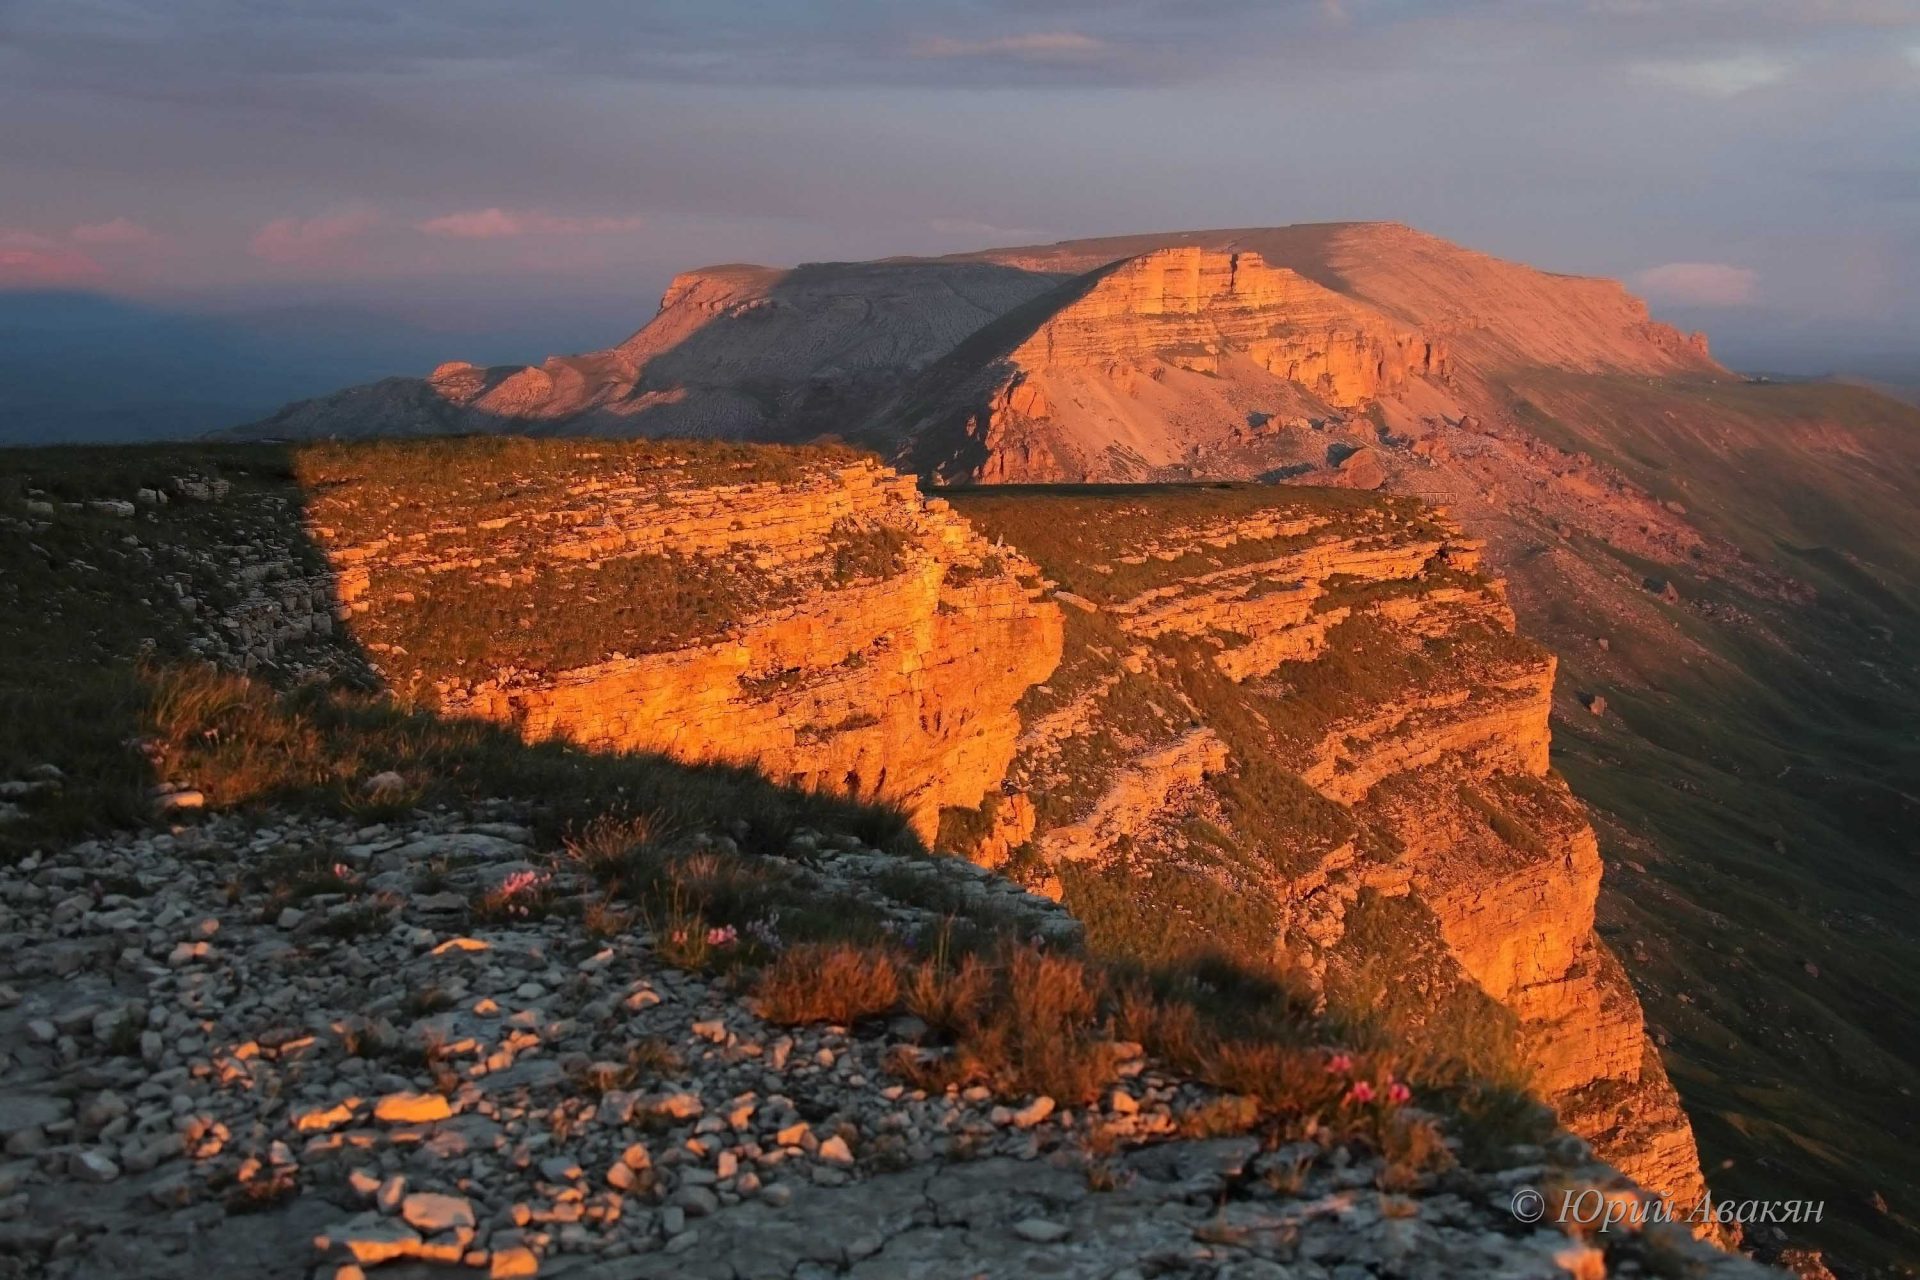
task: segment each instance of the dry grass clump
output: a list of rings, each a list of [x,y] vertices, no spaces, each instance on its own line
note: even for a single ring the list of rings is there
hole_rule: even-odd
[[[677,826],[658,812],[626,813],[600,813],[569,830],[563,838],[563,847],[567,855],[590,878],[603,883],[625,874],[635,858],[648,848],[670,838]]]
[[[553,913],[558,903],[558,894],[551,873],[537,870],[525,870],[511,874],[500,883],[476,895],[469,907],[475,918],[488,923],[502,923],[543,919]]]
[[[823,1022],[844,1025],[893,1010],[899,1003],[901,986],[895,957],[882,949],[844,943],[802,944],[784,952],[761,972],[752,997],[757,1011],[769,1021],[788,1024]]]
[[[1014,947],[989,960],[971,954],[952,964],[940,955],[918,966],[907,982],[908,1008],[951,1042],[944,1052],[903,1062],[903,1070],[925,1088],[943,1088],[950,1084],[985,1083],[1007,1094],[1044,1094],[1067,1104],[1089,1102],[1112,1079],[1123,1053],[1101,1013],[1106,987],[1104,976],[1075,957],[1048,954],[1030,947]]]
[[[527,743],[509,728],[474,720],[445,720],[403,706],[387,697],[340,687],[308,686],[283,694],[265,683],[196,663],[140,668],[121,738],[137,733],[144,745],[148,776],[186,782],[203,792],[210,811],[256,802],[294,804],[352,813],[365,804],[364,780],[390,770],[423,783],[409,801],[443,803],[471,798],[527,800],[543,833],[566,838],[584,864],[604,881],[635,850],[655,847],[681,828],[734,828],[742,848],[782,854],[799,826],[849,832],[906,852],[920,848],[901,814],[884,805],[780,787],[745,766],[684,764],[651,753],[588,752],[560,741]]]

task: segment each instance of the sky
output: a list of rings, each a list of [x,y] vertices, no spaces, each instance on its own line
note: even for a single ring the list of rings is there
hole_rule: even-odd
[[[1355,219],[1393,219],[1544,269],[1623,277],[1665,317],[1706,330],[1736,363],[1791,371],[1920,361],[1920,0],[610,0],[0,0],[0,333],[40,328],[38,371],[87,355],[134,323],[160,349],[174,323],[204,357],[229,338],[235,359],[306,374],[299,394],[325,389],[322,378],[416,371],[441,359],[521,360],[614,342],[645,321],[674,271],[715,262],[864,258],[1137,231]],[[0,353],[0,409],[48,394],[23,372]]]

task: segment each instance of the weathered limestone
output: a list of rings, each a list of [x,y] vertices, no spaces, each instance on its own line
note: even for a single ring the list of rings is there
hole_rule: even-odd
[[[1188,246],[1157,250],[1119,264],[1014,350],[1010,362],[1031,380],[1049,369],[1124,365],[1163,360],[1198,372],[1216,372],[1225,349],[1240,350],[1265,371],[1312,388],[1333,404],[1349,406],[1365,402],[1411,375],[1443,372],[1446,358],[1438,346],[1362,303],[1335,293],[1286,268],[1270,266],[1258,253],[1217,251]],[[1044,389],[1027,381],[1012,385],[1006,408],[1034,419],[1049,416]]]
[[[1127,839],[1135,867],[1152,860],[1206,866],[1187,825],[1237,840],[1243,858],[1218,867],[1229,893],[1268,892],[1282,921],[1278,946],[1295,964],[1314,971],[1346,936],[1346,916],[1364,890],[1412,895],[1429,911],[1460,974],[1510,1011],[1520,1025],[1519,1052],[1540,1095],[1632,1176],[1689,1204],[1704,1190],[1690,1131],[1645,1034],[1639,1005],[1618,964],[1593,933],[1602,861],[1584,812],[1548,766],[1554,656],[1511,639],[1515,621],[1500,583],[1473,578],[1481,550],[1440,516],[1420,525],[1379,514],[1358,525],[1327,517],[1154,524],[1150,542],[1103,549],[1148,576],[1148,584],[1093,607],[1142,647],[1128,654],[1069,653],[1062,671],[1086,690],[1034,716],[1013,773],[1038,796],[1073,787],[1089,797],[1074,813],[1037,822],[1034,839],[1045,863],[1099,864]],[[1281,808],[1242,829],[1210,780],[1242,769],[1252,755],[1265,755],[1352,817],[1353,829],[1386,835],[1394,852],[1384,860],[1305,810]],[[1154,694],[1139,684],[1207,652],[1234,692]],[[1355,673],[1365,697],[1312,675],[1358,633],[1375,647],[1377,671]],[[1263,889],[1245,883],[1246,867],[1277,856],[1286,871]],[[1074,773],[1090,742],[1115,761],[1085,779]],[[1046,565],[1088,592],[1107,574],[1087,578],[1085,565]],[[1108,705],[1126,681],[1134,681],[1124,712]],[[1005,856],[1004,843],[975,849],[988,862]],[[1142,716],[1142,701],[1162,707],[1160,723]],[[1396,677],[1396,654],[1420,655]]]
[[[1145,827],[1181,789],[1195,787],[1227,764],[1227,747],[1212,729],[1198,727],[1162,748],[1146,753],[1117,774],[1084,820],[1050,829],[1041,842],[1042,852],[1053,860],[1085,861],[1101,856],[1121,837],[1135,833]]]
[[[439,682],[443,710],[511,724],[530,740],[560,738],[607,749],[659,751],[683,760],[746,762],[781,782],[894,802],[930,837],[941,806],[974,806],[1004,775],[1020,731],[1015,701],[1055,667],[1061,644],[1060,610],[1019,582],[1031,569],[1014,553],[994,549],[938,500],[922,500],[913,482],[873,463],[818,468],[790,482],[677,488],[661,477],[616,478],[573,486],[556,506],[534,499],[473,526],[424,520],[350,543],[328,524],[315,529],[353,599],[354,626],[372,635],[444,575],[473,579],[508,598],[540,576],[592,572],[594,566],[636,555],[670,557],[690,573],[737,574],[760,583],[760,601],[721,621],[712,639],[558,670],[496,672],[466,684],[456,662],[416,646],[408,656]],[[839,582],[821,562],[852,526],[884,531],[898,543],[899,563],[889,571]],[[604,646],[646,647],[647,636],[614,636]],[[371,588],[359,575],[378,564]]]

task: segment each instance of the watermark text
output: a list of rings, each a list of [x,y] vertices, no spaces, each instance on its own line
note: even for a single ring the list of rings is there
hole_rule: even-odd
[[[1723,1201],[1708,1195],[1693,1205],[1594,1187],[1546,1191],[1524,1187],[1514,1192],[1509,1209],[1518,1221],[1529,1224],[1547,1222],[1599,1232],[1620,1226],[1636,1229],[1658,1223],[1677,1223],[1691,1228],[1707,1224],[1802,1224],[1822,1221],[1824,1201],[1806,1199]]]

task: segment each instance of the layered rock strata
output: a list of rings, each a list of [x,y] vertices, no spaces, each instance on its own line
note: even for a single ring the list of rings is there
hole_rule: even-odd
[[[1080,903],[1095,876],[1177,875],[1224,899],[1216,918],[1176,905],[1159,922],[1168,938],[1219,929],[1308,975],[1327,975],[1379,940],[1350,937],[1352,914],[1376,898],[1407,900],[1431,916],[1452,982],[1509,1012],[1534,1086],[1630,1174],[1686,1200],[1701,1190],[1692,1142],[1618,966],[1592,933],[1600,866],[1591,827],[1547,762],[1552,655],[1516,637],[1502,587],[1478,574],[1480,547],[1443,516],[1405,499],[1249,487],[1063,492],[980,489],[931,500],[887,468],[834,451],[798,455],[777,474],[650,452],[553,443],[534,464],[452,471],[402,504],[371,478],[315,486],[309,521],[341,581],[349,627],[393,685],[431,697],[442,711],[516,725],[526,737],[749,763],[780,781],[896,800],[929,837],[947,814],[976,814],[969,852]],[[1122,886],[1150,908],[1151,889]]]
[[[956,503],[984,529],[1020,544],[1081,607],[1068,615],[1068,646],[1059,673],[1027,698],[1029,727],[1004,790],[1037,802],[1031,837],[1043,875],[1063,875],[1068,905],[1089,893],[1086,868],[1105,868],[1143,895],[1175,867],[1238,903],[1239,919],[1269,903],[1273,953],[1302,973],[1325,974],[1351,948],[1350,917],[1366,894],[1411,900],[1432,917],[1453,973],[1512,1014],[1532,1086],[1630,1175],[1687,1203],[1704,1191],[1690,1130],[1645,1032],[1639,1005],[1617,962],[1593,932],[1601,863],[1584,811],[1548,765],[1553,656],[1517,638],[1501,584],[1479,575],[1479,547],[1441,515],[1386,498],[1369,505],[1298,493],[1212,487],[1072,497],[1006,490],[958,491]],[[1166,933],[1205,946],[1209,916],[1190,887],[1161,921]],[[1048,532],[1071,524],[1102,530],[1077,539]]]
[[[898,803],[929,836],[941,806],[974,804],[1003,777],[1019,734],[1016,699],[1053,670],[1061,647],[1060,609],[1020,583],[1032,570],[1016,553],[990,546],[939,500],[923,500],[912,481],[865,460],[814,463],[779,481],[693,482],[668,465],[629,473],[611,466],[587,481],[529,472],[509,509],[488,519],[462,519],[459,477],[425,498],[433,507],[395,523],[369,494],[334,488],[314,504],[315,533],[340,576],[354,631],[398,685],[430,684],[441,711],[513,724],[529,739],[563,738],[595,748],[662,752],[683,760],[748,763],[782,783]],[[614,592],[679,592],[692,582],[725,589],[696,608],[613,599]],[[461,657],[478,627],[493,630],[489,663],[476,672]],[[484,622],[489,617],[527,624],[525,642]],[[521,615],[534,601],[558,600],[567,614]],[[540,630],[576,632],[565,646],[542,642]],[[449,623],[436,600],[462,615]]]

